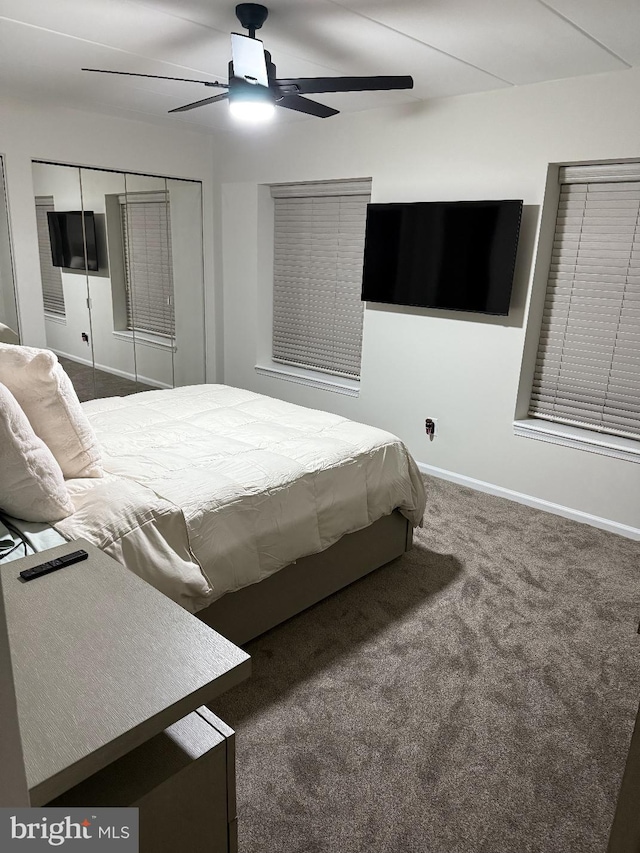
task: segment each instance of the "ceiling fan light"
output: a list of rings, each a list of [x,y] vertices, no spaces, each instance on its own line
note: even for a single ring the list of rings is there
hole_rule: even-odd
[[[263,99],[255,100],[241,99],[239,100],[230,100],[229,107],[232,115],[239,120],[249,122],[261,122],[271,120],[275,113],[275,106],[272,101]]]

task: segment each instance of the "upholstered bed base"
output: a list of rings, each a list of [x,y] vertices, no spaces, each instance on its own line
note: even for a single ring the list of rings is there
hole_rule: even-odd
[[[400,555],[412,547],[412,526],[398,511],[380,519],[365,529],[346,535],[325,551],[305,557],[289,565],[258,583],[225,595],[197,614],[200,619],[236,644],[243,644],[281,623]]]

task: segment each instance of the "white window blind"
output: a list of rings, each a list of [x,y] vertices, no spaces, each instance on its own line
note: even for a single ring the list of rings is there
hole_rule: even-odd
[[[173,337],[174,333],[174,310],[169,201],[167,194],[162,192],[130,194],[121,198],[121,205],[126,283],[127,328],[137,330]]]
[[[361,288],[367,203],[370,198],[371,179],[358,180],[277,185],[271,187],[274,204],[275,225],[274,236],[273,360],[280,363],[317,370],[344,377],[360,378],[363,313]]]
[[[532,416],[629,438],[640,438],[640,164],[624,164],[566,167],[560,171],[561,190],[552,258],[530,409]]]
[[[47,211],[55,211],[53,196],[36,196],[35,201],[40,265],[44,308],[46,312],[63,317],[65,316],[65,306],[62,279],[60,268],[53,265],[47,215]]]

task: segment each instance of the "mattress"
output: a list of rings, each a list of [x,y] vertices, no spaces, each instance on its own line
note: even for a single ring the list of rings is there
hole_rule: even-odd
[[[83,404],[101,445],[106,476],[100,480],[68,480],[68,487],[77,512],[54,527],[68,539],[83,535],[191,611],[196,612],[224,594],[259,581],[301,557],[324,550],[346,534],[363,528],[397,508],[415,527],[421,523],[425,502],[423,483],[415,463],[402,442],[393,434],[325,412],[302,407],[240,389],[219,385],[199,385],[93,401]]]

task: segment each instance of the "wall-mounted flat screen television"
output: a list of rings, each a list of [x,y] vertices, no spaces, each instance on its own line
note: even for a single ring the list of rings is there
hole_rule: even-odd
[[[99,267],[96,240],[95,220],[93,211],[48,211],[47,215],[53,265],[69,269],[87,271],[98,271]],[[85,246],[86,248],[86,267],[85,264]]]
[[[362,296],[362,300],[391,304],[502,315],[508,315],[512,287],[522,208],[522,200],[395,203],[370,203],[367,210]]]

